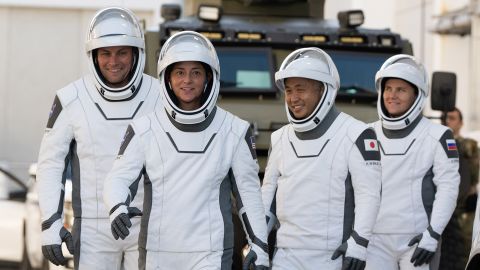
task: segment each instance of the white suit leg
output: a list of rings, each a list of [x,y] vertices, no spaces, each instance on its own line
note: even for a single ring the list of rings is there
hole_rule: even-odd
[[[388,235],[380,235],[374,234],[368,246],[367,251],[367,255],[366,266],[365,270],[399,270],[397,260],[393,251],[391,248],[390,242],[392,241]]]

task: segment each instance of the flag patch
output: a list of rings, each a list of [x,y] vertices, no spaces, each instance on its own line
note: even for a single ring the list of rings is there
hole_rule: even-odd
[[[457,149],[456,143],[454,139],[447,139],[446,141],[447,145],[447,149],[450,151],[456,151]]]
[[[378,145],[377,140],[371,139],[366,139],[364,140],[365,150],[368,151],[378,151]]]

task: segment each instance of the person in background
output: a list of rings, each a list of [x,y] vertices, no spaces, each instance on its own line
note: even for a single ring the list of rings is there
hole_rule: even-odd
[[[56,94],[41,145],[38,160],[38,195],[42,218],[42,252],[47,259],[57,265],[65,265],[67,261],[62,253],[62,242],[65,242],[69,251],[74,254],[74,269],[138,269],[138,236],[140,221],[139,217],[132,219],[132,233],[122,241],[116,241],[110,231],[109,209],[105,207],[102,197],[104,181],[117,155],[123,136],[131,120],[153,111],[159,99],[159,87],[155,79],[143,73],[145,62],[145,49],[143,32],[135,15],[128,9],[117,7],[111,7],[99,11],[93,18],[87,33],[86,48],[90,70],[89,74],[59,90]],[[72,234],[63,225],[63,205],[67,164],[71,164],[72,180],[72,205],[75,219]],[[130,193],[126,201],[140,207],[139,199],[134,199],[136,193]],[[141,185],[141,179],[137,178],[131,186]],[[142,192],[138,195],[141,203]]]
[[[437,260],[432,261],[438,249],[440,238],[455,208],[458,192],[459,179],[457,147],[451,130],[444,126],[432,122],[421,114],[429,93],[428,74],[423,65],[410,55],[398,54],[387,59],[376,74],[375,83],[378,94],[377,110],[380,120],[372,124],[378,137],[382,158],[382,200],[372,239],[368,248],[366,270],[419,270],[436,269]]]
[[[463,137],[459,134],[463,125],[463,116],[461,112],[458,108],[454,108],[454,110],[446,113],[441,119],[445,119],[445,125],[452,129],[459,153],[459,164],[460,182],[457,206],[442,236],[442,241],[440,265],[439,269],[446,270],[463,270],[466,264],[471,246],[472,232],[477,195],[477,191],[476,186],[478,182],[479,170],[479,163],[478,146],[476,141],[472,139]]]

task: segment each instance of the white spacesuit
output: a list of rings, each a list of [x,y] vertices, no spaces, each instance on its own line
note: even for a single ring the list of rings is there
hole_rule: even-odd
[[[372,239],[368,248],[367,269],[431,269],[429,265],[437,248],[439,239],[455,208],[459,184],[458,163],[458,154],[452,132],[446,127],[432,122],[424,117],[422,113],[428,94],[428,76],[424,67],[410,55],[395,55],[386,60],[376,75],[376,87],[379,94],[377,107],[380,121],[373,123],[379,142],[382,157],[382,200]],[[385,85],[391,78],[403,80],[412,86],[416,94],[412,104],[401,116],[391,117],[386,108],[384,99]]]
[[[290,124],[274,132],[271,137],[271,148],[262,188],[263,201],[270,230],[278,219],[279,227],[277,234],[276,252],[273,261],[273,269],[362,269],[365,265],[366,250],[372,231],[380,202],[380,157],[375,134],[367,125],[346,114],[337,111],[334,102],[340,83],[338,72],[331,58],[323,51],[317,48],[305,48],[292,52],[284,61],[276,75],[277,86],[284,92],[286,79],[297,77],[323,82],[324,88],[323,95],[310,115],[301,119],[296,119],[286,104],[286,111]],[[335,259],[343,254],[345,260]]]
[[[174,269],[178,270],[203,269],[232,269],[233,233],[231,192],[235,195],[240,214],[257,266],[268,266],[265,217],[261,199],[258,165],[253,140],[248,123],[216,106],[220,83],[220,70],[218,57],[210,41],[196,32],[184,31],[174,35],[163,45],[158,62],[158,69],[164,107],[145,117],[134,121],[127,132],[119,154],[105,184],[104,195],[105,202],[111,210],[112,227],[125,228],[121,216],[130,212],[128,206],[124,204],[125,198],[130,192],[129,188],[142,171],[145,175],[145,196],[140,237],[140,264],[142,269]],[[202,63],[211,76],[205,82],[201,106],[195,110],[182,110],[169,81],[171,69],[174,64],[186,62]]]
[[[38,162],[38,183],[39,201],[42,214],[42,249],[45,257],[56,264],[64,264],[65,260],[61,250],[61,242],[65,241],[70,251],[74,250],[74,259],[75,269],[121,269],[138,269],[138,237],[140,218],[134,220],[133,233],[125,241],[115,241],[110,232],[109,210],[104,206],[102,193],[105,179],[116,157],[125,132],[131,120],[153,111],[160,98],[158,83],[155,79],[143,73],[145,63],[144,40],[142,29],[133,13],[126,9],[113,7],[99,11],[92,20],[87,36],[86,47],[91,73],[59,90],[55,98],[41,145]],[[133,63],[126,72],[126,84],[120,87],[114,87],[104,76],[97,60],[97,50],[108,48],[124,48],[133,52]],[[68,162],[71,166],[73,187],[72,202],[75,217],[72,236],[63,226],[63,205],[65,177]],[[114,63],[107,66],[116,75],[120,69],[119,63]],[[137,190],[136,185],[141,184],[139,176],[132,184],[132,190]],[[132,193],[130,197],[123,197],[123,201],[131,202],[136,194]]]

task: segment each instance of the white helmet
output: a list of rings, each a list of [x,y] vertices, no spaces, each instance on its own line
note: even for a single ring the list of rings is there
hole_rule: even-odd
[[[384,128],[392,130],[399,130],[405,128],[417,118],[422,112],[427,98],[429,94],[428,74],[423,65],[412,56],[403,54],[398,54],[387,59],[375,76],[375,84],[378,94],[377,111]],[[389,116],[384,105],[383,98],[383,93],[385,82],[387,78],[396,78],[404,80],[414,85],[418,90],[417,97],[412,106],[401,116],[393,118]]]
[[[285,105],[287,116],[294,129],[299,132],[303,132],[311,130],[317,126],[325,117],[333,105],[338,90],[340,86],[340,78],[336,67],[329,55],[319,48],[311,47],[297,50],[289,54],[283,62],[279,70],[275,75],[276,85],[281,91],[285,91],[284,79],[292,77],[298,77],[312,79],[323,83],[325,89],[320,100],[312,114],[302,119],[296,119],[290,111],[286,102]]]
[[[182,31],[170,37],[162,47],[158,61],[157,70],[162,95],[162,102],[169,115],[177,122],[181,124],[195,124],[204,121],[213,110],[215,108],[219,92],[220,82],[220,66],[218,57],[215,49],[209,40],[199,33],[192,31]],[[182,110],[176,101],[176,97],[168,82],[168,74],[167,70],[172,64],[185,61],[197,61],[209,66],[211,70],[212,76],[205,88],[203,93],[201,107],[192,111]]]
[[[99,11],[93,18],[88,31],[86,41],[86,51],[89,58],[89,63],[90,69],[95,79],[95,84],[97,89],[106,99],[113,100],[122,100],[127,99],[134,95],[140,86],[143,74],[145,63],[145,45],[143,32],[137,19],[133,13],[128,9],[117,7],[111,7]],[[132,68],[129,74],[128,82],[124,87],[115,88],[108,86],[98,67],[96,56],[96,49],[110,46],[129,46],[134,47],[134,59]]]

